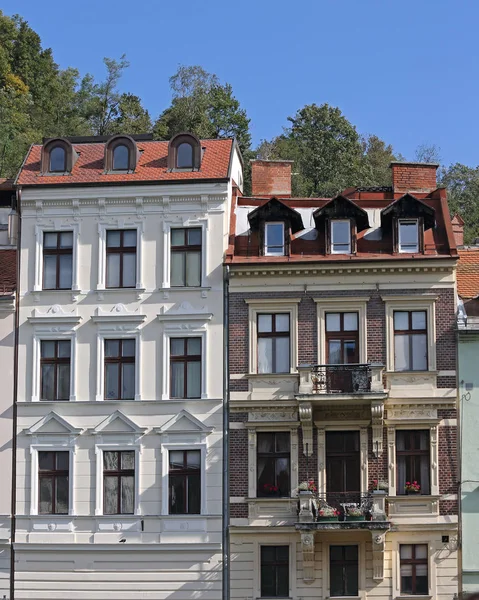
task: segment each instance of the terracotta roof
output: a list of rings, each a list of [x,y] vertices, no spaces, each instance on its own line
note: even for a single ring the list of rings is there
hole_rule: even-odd
[[[15,290],[16,284],[16,250],[0,250],[0,296],[6,294],[10,294]]]
[[[137,145],[141,155],[134,173],[104,173],[104,143],[80,143],[72,145],[79,155],[70,175],[41,175],[41,145],[33,145],[28,152],[26,159],[17,179],[17,184],[22,186],[39,185],[72,185],[107,184],[135,182],[159,182],[163,181],[224,179],[228,177],[230,161],[233,144],[232,138],[222,140],[202,140],[201,144],[204,149],[200,170],[191,172],[172,172],[167,169],[168,141],[138,141]]]
[[[479,248],[458,249],[459,259],[457,267],[457,288],[459,296],[464,299],[474,298],[479,296]]]

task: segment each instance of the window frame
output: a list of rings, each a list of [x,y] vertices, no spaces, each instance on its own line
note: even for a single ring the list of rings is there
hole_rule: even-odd
[[[408,254],[417,254],[421,252],[421,224],[419,218],[402,218],[397,220],[397,248],[399,253]],[[413,222],[416,226],[417,242],[413,250],[404,249],[401,240],[401,224],[412,224]]]
[[[141,444],[137,441],[135,442],[125,442],[99,443],[95,445],[96,465],[95,515],[117,520],[123,518],[127,519],[141,514],[140,506],[139,483],[141,477],[139,456],[141,451]],[[103,485],[104,479],[103,470],[103,453],[106,451],[110,452],[134,451],[135,455],[135,459],[134,496],[134,512],[126,514],[104,514],[104,492]],[[123,434],[125,438],[132,438],[132,433]],[[135,435],[136,441],[139,437]]]
[[[45,450],[38,450],[38,457],[38,515],[68,515],[70,503],[69,492],[70,494],[70,487],[69,450],[57,450],[53,451]],[[68,496],[67,511],[60,513],[55,510],[56,500],[57,478],[66,475],[68,483]],[[53,478],[52,493],[52,512],[41,512],[40,508],[41,502],[41,482],[42,478],[47,478],[49,477]],[[50,452],[54,454],[54,468],[51,470],[42,470],[40,467],[40,453],[47,453]],[[68,469],[59,469],[55,468],[57,461],[57,453],[64,453],[68,455]]]
[[[68,401],[76,401],[76,336],[75,325],[81,320],[77,317],[77,323],[73,324],[69,323],[62,323],[62,320],[70,320],[61,316],[54,318],[58,320],[58,324],[54,324],[46,317],[40,317],[34,318],[35,322],[33,337],[33,359],[32,390],[31,401],[44,403],[51,402],[55,403],[60,401],[41,400],[41,341],[70,341],[71,345],[70,356],[70,393]],[[36,323],[44,319],[49,322],[44,325],[37,326]]]
[[[137,388],[136,376],[137,376],[136,360],[137,340],[135,337],[129,338],[114,338],[106,337],[104,340],[104,373],[103,377],[104,385],[104,394],[106,394],[107,368],[108,364],[119,364],[118,375],[118,389],[121,393],[123,381],[123,375],[122,366],[125,364],[134,364],[134,374],[135,378],[134,385],[134,393],[133,398],[124,398],[121,396],[118,398],[109,398],[105,397],[104,399],[110,401],[116,400],[117,401],[125,401],[134,400],[136,395],[135,392]],[[115,357],[108,357],[106,351],[106,344],[111,341],[119,342],[119,355]],[[123,356],[123,345],[125,341],[133,341],[135,345],[135,352],[134,356]]]
[[[277,312],[258,312],[256,316],[257,320],[256,326],[257,336],[257,348],[256,353],[258,362],[256,366],[257,373],[266,375],[290,373],[291,369],[291,315],[288,311],[283,313]],[[259,341],[262,339],[273,339],[271,361],[273,367],[273,371],[259,371]],[[289,342],[289,370],[285,371],[276,371],[277,355],[276,345],[274,342],[279,338],[288,338]],[[259,318],[262,316],[270,316],[272,323],[272,332],[261,332],[259,329]],[[276,331],[276,316],[288,316],[288,325],[289,327],[287,331]]]
[[[202,370],[203,372],[202,361],[203,354],[202,345],[203,341],[201,336],[195,336],[192,335],[183,337],[178,336],[170,337],[169,344],[170,348],[169,357],[169,367],[170,398],[177,400],[192,400],[201,398],[202,383]],[[188,396],[188,364],[191,363],[200,363],[200,377],[199,396]],[[184,376],[183,383],[183,392],[187,391],[181,396],[173,396],[172,392],[173,372],[173,363],[182,363],[183,365]],[[200,354],[191,355],[187,353],[188,351],[188,341],[191,339],[196,339],[200,341]],[[181,355],[172,355],[171,348],[173,340],[183,340],[184,350],[185,354]]]
[[[123,400],[111,400],[105,398],[106,375],[105,364],[105,340],[135,340],[135,395],[133,400],[137,401],[141,399],[141,372],[140,368],[141,360],[141,332],[136,324],[125,319],[123,327],[123,331],[115,332],[115,323],[108,324],[108,317],[104,317],[105,320],[99,323],[99,328],[97,332],[97,370],[96,393],[96,401],[110,402],[120,402]],[[109,318],[115,319],[114,315]]]
[[[31,470],[30,481],[30,516],[34,516],[47,517],[54,521],[58,518],[63,520],[66,517],[74,515],[75,495],[74,477],[75,479],[74,463],[75,449],[74,436],[67,434],[51,435],[52,441],[44,440],[40,443],[35,443],[30,445]],[[38,453],[43,451],[48,452],[59,452],[64,451],[69,453],[69,481],[68,492],[69,500],[68,513],[57,514],[47,513],[39,513],[39,501],[40,497],[39,480],[39,457]],[[57,437],[57,442],[52,439]],[[42,434],[42,438],[47,437]]]
[[[341,540],[333,541],[331,539],[323,543],[322,562],[323,582],[324,598],[331,598],[330,594],[330,546],[335,546],[339,545],[344,546],[358,546],[358,597],[362,597],[364,591],[367,587],[366,570],[366,541],[351,541]],[[339,596],[334,596],[332,598],[342,598]]]
[[[116,220],[116,222],[102,222],[98,224],[98,274],[96,290],[100,295],[104,293],[114,293],[120,290],[124,292],[132,292],[136,290],[137,294],[144,291],[144,286],[142,280],[142,242],[144,227],[144,220]],[[114,288],[106,286],[107,256],[106,240],[108,231],[117,231],[119,230],[136,230],[137,234],[136,247],[136,285],[132,287]]]
[[[175,170],[182,171],[182,170],[189,171],[194,170],[194,154],[195,150],[192,143],[186,140],[183,140],[178,143],[175,148]],[[191,153],[191,163],[187,165],[179,165],[179,150],[182,145],[188,145],[190,149]]]
[[[394,346],[396,341],[396,336],[407,336],[408,344],[409,368],[403,369],[396,369],[396,348],[394,354],[395,371],[400,372],[404,371],[408,372],[413,371],[424,371],[424,369],[418,369],[414,368],[413,359],[413,335],[426,335],[426,364],[428,364],[428,346],[427,342],[428,338],[427,321],[427,312],[424,310],[410,310],[406,311],[402,310],[393,310],[393,316]],[[408,329],[403,330],[395,328],[395,313],[407,313],[408,317]],[[413,313],[424,313],[426,328],[424,329],[413,329],[412,324],[412,317]]]
[[[437,552],[436,547],[436,543],[429,533],[418,531],[412,537],[410,532],[398,533],[393,537],[391,550],[392,560],[392,598],[436,598],[437,584],[437,566],[434,558]],[[427,545],[428,551],[427,555],[428,565],[428,593],[425,595],[406,595],[401,593],[400,556],[400,545],[408,545],[412,543],[421,545],[422,544]]]
[[[423,484],[420,476],[416,478],[405,476],[406,481],[411,480],[418,480],[421,487],[420,491],[418,495],[425,496],[431,495],[431,447],[430,430],[426,427],[421,429],[417,427],[418,428],[408,429],[403,428],[399,429],[396,429],[396,442],[395,446],[396,458],[396,480],[395,484],[397,496],[403,497],[407,495],[405,491],[406,490],[400,491],[398,483],[399,483],[399,457],[402,456],[406,457],[405,464],[405,472],[407,469],[407,459],[417,456],[420,458],[427,455],[427,467],[429,478],[429,488],[427,492],[423,492]],[[414,434],[419,434],[424,432],[427,433],[427,448],[424,450],[412,450],[414,449],[402,450],[398,450],[398,434],[409,434],[410,437]]]
[[[67,151],[63,144],[56,144],[48,149],[48,173],[54,174],[65,173],[67,172]],[[63,169],[51,169],[52,160],[52,156],[51,158],[52,152],[57,149],[61,149],[63,152]]]
[[[272,430],[268,431],[256,431],[256,498],[266,498],[271,497],[267,494],[260,494],[259,485],[259,474],[258,470],[260,457],[266,457],[272,459],[276,462],[278,458],[288,458],[288,493],[284,495],[278,495],[278,497],[285,498],[290,498],[292,493],[291,485],[292,473],[292,459],[291,455],[292,451],[292,437],[290,431],[285,431]],[[289,441],[289,448],[287,452],[278,452],[276,451],[269,453],[259,451],[259,446],[258,437],[267,434],[272,435],[283,434],[287,434]],[[276,478],[272,485],[277,485],[276,470],[276,464],[274,476]],[[276,446],[276,440],[275,442],[275,448]]]
[[[338,543],[331,543],[328,548],[329,550],[329,598],[338,597],[355,597],[359,596],[360,584],[360,575],[359,571],[360,567],[360,549],[359,544],[341,544],[338,540]],[[348,547],[353,547],[357,548],[357,594],[348,594],[344,593],[335,595],[332,595],[331,590],[331,575],[332,567],[331,548],[333,547],[338,547],[343,549],[343,556],[341,561],[338,561],[338,564],[342,565],[343,569],[349,564],[352,564],[353,560],[347,560],[344,556],[345,552],[344,549]],[[342,591],[344,592],[344,578],[343,581],[343,587]]]
[[[137,253],[138,237],[136,228],[126,228],[122,229],[106,229],[106,240],[105,244],[106,260],[105,285],[106,289],[112,289],[116,290],[123,289],[134,289],[137,284],[128,286],[123,285],[123,280],[124,264],[123,260],[125,255],[131,254],[135,254],[135,267],[137,268],[138,263],[137,258]],[[108,286],[108,255],[119,255],[120,259],[119,264],[119,271],[118,276],[119,282],[119,286]],[[125,232],[136,232],[136,246],[124,246],[123,242]],[[108,236],[109,232],[120,233],[120,245],[108,247]],[[136,272],[135,274],[135,283],[137,279]]]
[[[359,364],[359,353],[360,321],[359,323],[360,315],[358,310],[345,311],[331,311],[327,310],[325,313],[325,333],[326,355],[326,364],[331,364],[330,352],[329,345],[330,341],[339,341],[341,345],[341,356],[344,360],[344,342],[354,341],[356,345],[355,348],[355,355],[358,360],[348,363],[342,362],[333,364]],[[357,314],[357,330],[344,330],[344,314]],[[327,324],[327,317],[332,314],[337,314],[340,318],[340,329],[337,331],[328,331]]]
[[[106,450],[104,449],[102,453],[103,463],[103,514],[106,516],[126,516],[135,514],[135,500],[133,500],[133,512],[121,512],[121,481],[122,477],[131,477],[131,472],[133,472],[134,484],[134,492],[136,489],[136,472],[135,467],[132,469],[123,469],[121,466],[122,454],[128,452],[133,454],[135,463],[135,454],[134,450]],[[105,513],[105,476],[113,476],[117,477],[118,485],[116,502],[118,511],[114,513]],[[105,469],[104,461],[106,452],[117,454],[119,469],[113,470]]]
[[[186,315],[185,320],[190,322],[191,326],[188,331],[178,331],[178,326],[173,329],[165,329],[170,325],[165,323],[165,328],[163,338],[163,345],[162,362],[163,366],[162,389],[162,400],[169,400],[178,401],[178,399],[170,397],[171,387],[171,368],[170,370],[171,360],[170,351],[172,338],[201,338],[201,383],[200,381],[201,394],[200,398],[180,399],[182,401],[194,401],[202,399],[208,399],[208,381],[207,377],[208,369],[207,358],[208,354],[207,339],[207,328],[201,319],[201,315],[195,315],[194,318]]]
[[[209,282],[208,277],[208,266],[210,253],[209,242],[209,225],[208,216],[200,218],[192,218],[186,219],[179,225],[178,221],[167,217],[163,223],[162,227],[163,247],[163,265],[161,287],[160,289],[173,291],[188,290],[197,291],[208,287]],[[201,272],[201,285],[197,287],[193,287],[189,288],[185,286],[177,287],[171,285],[171,230],[178,228],[182,229],[187,228],[197,228],[201,227],[202,233]],[[202,205],[205,211],[208,204],[209,195],[201,196]]]
[[[289,598],[291,591],[291,552],[291,548],[290,544],[270,544],[259,544],[259,566],[260,594],[260,598]],[[271,564],[263,565],[262,550],[267,547],[270,548],[287,548],[288,552],[288,559],[286,564],[287,568],[288,582],[288,591],[287,595],[278,595],[277,582],[276,580],[276,595],[263,595],[263,589],[262,574],[263,566],[270,566],[276,570],[281,569],[281,566],[285,567],[285,561],[274,560]]]
[[[80,224],[70,222],[66,220],[50,226],[40,225],[35,225],[35,269],[33,287],[33,292],[53,293],[68,292],[72,293],[72,296],[77,296],[80,290],[78,278],[79,237],[80,229]],[[72,261],[72,281],[71,288],[59,289],[43,289],[44,233],[56,233],[60,233],[73,232]]]
[[[284,256],[287,254],[286,249],[286,225],[284,221],[266,221],[264,224],[264,243],[263,248],[264,256]],[[267,241],[268,235],[268,227],[273,225],[274,226],[281,225],[282,229],[282,242],[281,246],[273,245],[268,245]],[[272,247],[275,248],[281,248],[281,252],[271,252],[267,250]]]
[[[176,289],[193,288],[197,289],[202,287],[203,275],[203,254],[204,250],[203,233],[202,227],[172,227],[170,231],[170,270],[169,277],[171,288]],[[187,271],[186,257],[189,252],[194,253],[200,253],[200,267],[199,280],[200,284],[197,286],[192,286],[186,285],[187,276],[186,269]],[[172,258],[174,254],[181,254],[182,252],[185,256],[183,278],[185,282],[185,285],[172,285],[171,282],[172,279],[171,274],[173,262]],[[188,240],[187,231],[191,230],[199,230],[201,234],[201,244],[189,245]],[[186,243],[182,246],[173,246],[172,241],[172,231],[184,231],[184,239]]]
[[[202,460],[201,449],[191,449],[187,450],[183,449],[170,450],[168,452],[168,514],[173,515],[194,515],[201,514],[201,504],[202,500],[201,495],[202,491],[201,476],[202,469],[201,468]],[[189,479],[192,475],[199,476],[199,493],[200,497],[199,510],[198,512],[191,512],[188,510],[181,512],[171,512],[171,478],[181,476],[186,480],[189,488]],[[183,452],[183,469],[179,469],[178,471],[172,471],[171,467],[170,452]],[[198,452],[200,459],[199,466],[200,466],[199,470],[188,469],[187,458],[187,452]],[[185,501],[188,506],[188,498],[186,494]]]
[[[75,241],[73,230],[68,230],[66,229],[62,231],[43,231],[43,241],[42,248],[43,246],[42,259],[42,291],[71,291],[73,288],[73,246]],[[60,287],[60,256],[71,256],[72,264],[72,280],[69,287]],[[45,256],[53,256],[56,258],[55,263],[55,287],[49,288],[45,287]],[[57,244],[55,248],[45,248],[45,234],[53,234],[57,235]],[[72,233],[72,246],[67,248],[61,248],[60,244],[61,234]]]
[[[399,560],[399,584],[401,595],[416,596],[424,596],[424,594],[416,592],[416,567],[419,565],[426,565],[427,571],[427,583],[428,591],[426,594],[427,596],[430,588],[430,578],[429,555],[429,547],[427,543],[409,543],[411,544],[400,543],[398,548]],[[412,586],[413,590],[411,593],[402,591],[402,584],[401,567],[404,565],[412,565]],[[412,546],[413,559],[402,559],[401,554],[401,546]],[[415,555],[416,553],[416,546],[425,546],[427,555],[425,559],[416,559]]]
[[[353,238],[352,233],[352,226],[351,219],[331,219],[329,222],[329,227],[330,249],[330,254],[352,254]],[[335,250],[335,244],[343,246],[347,244],[339,244],[339,242],[334,242],[334,235],[333,237],[334,225],[336,223],[348,223],[349,238],[348,247],[348,251],[346,252],[342,250]]]
[[[59,339],[42,339],[40,342],[40,391],[39,400],[43,402],[47,401],[54,402],[64,402],[70,400],[71,390],[72,386],[71,381],[72,372],[71,359],[72,347],[71,340]],[[52,399],[42,399],[43,381],[43,366],[49,364],[54,366],[54,374],[53,378],[54,384],[54,393],[55,397]],[[68,398],[57,398],[58,384],[58,371],[59,366],[68,364],[69,370],[69,391]],[[51,343],[55,344],[55,357],[42,357],[42,347],[44,343]],[[58,344],[62,342],[70,344],[70,355],[66,358],[58,356]]]
[[[111,150],[111,172],[122,172],[124,173],[129,171],[131,162],[130,159],[130,154],[131,150],[127,144],[121,142],[116,144]],[[120,146],[126,148],[127,152],[127,164],[126,168],[115,168],[115,153]]]

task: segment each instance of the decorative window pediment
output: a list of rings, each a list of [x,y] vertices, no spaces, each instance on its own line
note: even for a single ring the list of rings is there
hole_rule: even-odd
[[[124,434],[133,434],[142,435],[146,430],[146,428],[140,427],[133,421],[121,412],[118,410],[110,415],[90,432],[94,435],[115,434],[113,435]]]
[[[355,222],[357,232],[360,232],[370,227],[368,213],[355,203],[346,197],[340,195],[334,198],[321,208],[317,209],[313,214],[314,222],[315,220],[316,229],[321,230],[327,221],[349,219]]]
[[[66,420],[53,411],[46,415],[29,428],[23,430],[24,435],[47,435],[52,436],[65,435],[69,436],[74,435],[80,435],[84,431],[80,428],[77,428],[73,426]]]
[[[195,433],[208,434],[212,432],[213,428],[205,426],[202,422],[185,410],[183,410],[169,420],[162,426],[159,428],[155,428],[155,432],[161,434],[172,434]]]
[[[52,325],[56,327],[60,326],[67,331],[72,329],[81,322],[82,317],[77,314],[77,309],[70,311],[66,311],[59,305],[52,305],[45,313],[35,308],[32,312],[32,316],[28,317],[28,321],[33,325],[38,326],[47,326],[50,330]]]
[[[119,324],[123,324],[125,326],[130,326],[131,329],[135,329],[146,320],[146,315],[141,314],[138,309],[130,311],[126,308],[124,304],[118,303],[110,310],[105,310],[100,307],[97,308],[96,315],[92,316],[92,321],[98,324],[99,328],[102,330],[109,329],[113,324],[116,331]]]
[[[161,312],[157,316],[159,320],[167,322],[171,321],[174,322],[181,321],[182,323],[187,322],[205,322],[212,319],[212,313],[208,311],[206,305],[198,309],[198,308],[193,307],[189,302],[185,301],[174,304],[168,309],[161,307]]]

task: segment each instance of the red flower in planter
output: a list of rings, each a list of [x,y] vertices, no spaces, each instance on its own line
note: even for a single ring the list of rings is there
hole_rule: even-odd
[[[269,483],[267,483],[263,485],[263,489],[265,493],[275,493],[279,491],[279,487]]]

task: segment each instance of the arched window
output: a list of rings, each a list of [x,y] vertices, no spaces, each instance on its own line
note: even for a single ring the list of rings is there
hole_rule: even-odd
[[[60,146],[56,146],[50,150],[49,172],[66,172],[66,152],[64,148]]]
[[[178,146],[177,151],[177,162],[176,166],[178,169],[183,168],[193,168],[193,149],[192,145],[186,142],[183,142]]]
[[[129,150],[126,145],[120,144],[114,148],[113,153],[113,170],[129,170]]]

